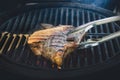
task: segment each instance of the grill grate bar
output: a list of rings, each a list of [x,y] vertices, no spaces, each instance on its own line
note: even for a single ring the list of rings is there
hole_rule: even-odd
[[[54,25],[57,25],[58,20],[57,22],[58,18],[58,15],[59,17],[58,12],[58,8],[56,9],[55,18]]]
[[[120,46],[119,39],[117,38],[115,38],[115,40],[117,43],[117,45],[120,51]],[[111,23],[112,25],[112,29],[115,33],[116,31],[113,24],[115,23]],[[118,26],[117,24],[116,26]]]
[[[21,33],[19,32],[23,31],[23,28],[26,16],[25,17],[25,13],[20,17],[22,17],[20,21],[19,20],[20,24],[18,25],[17,32]]]
[[[25,24],[25,28],[24,28],[27,32],[29,30],[29,26],[32,14],[31,10],[28,14],[27,19]]]
[[[76,12],[77,21],[75,22],[77,22],[77,26],[80,26],[82,20],[81,19],[82,15],[80,15],[81,13],[79,9],[77,9]],[[80,54],[82,53],[78,52],[77,56],[76,54],[77,58],[76,56],[77,60],[76,59],[77,63],[76,62],[77,65],[75,66],[79,67],[83,66],[81,64],[81,59]]]
[[[43,21],[45,24],[47,21],[48,11],[46,7],[45,11]]]
[[[5,34],[6,33],[1,33],[0,36],[0,42],[1,42]]]
[[[13,38],[13,36],[11,34],[7,36],[8,38],[8,40],[4,48],[3,49],[2,53],[6,53],[12,40]]]
[[[27,41],[25,40],[29,37],[27,36],[23,36],[25,39],[22,41],[24,42],[22,47],[21,45],[21,49],[22,48],[20,53],[19,56],[19,58],[18,56],[16,61],[19,61],[22,57],[22,56],[24,53],[25,49],[27,45],[26,43]],[[23,46],[24,46],[24,47],[23,48]]]
[[[95,54],[93,46],[91,49],[92,55],[92,63],[94,66],[95,62]]]
[[[84,61],[83,59],[84,63],[83,65],[86,66],[88,65],[87,52],[86,48],[84,51],[84,55],[83,53],[84,57]],[[86,14],[85,16],[86,12],[85,10],[84,13],[84,18],[86,18]],[[85,41],[86,41],[85,37],[84,40]],[[89,17],[88,15],[87,17]],[[88,21],[87,20],[87,22],[88,22]]]
[[[107,59],[111,58],[109,56],[108,50],[105,50],[106,58]],[[104,28],[106,28],[105,26],[101,25],[100,24],[101,32],[103,32]],[[103,43],[105,48],[105,49],[109,49],[107,47],[107,43],[105,43],[107,42]],[[101,16],[99,16],[99,19],[104,18]],[[107,27],[107,33],[109,32]]]
[[[77,26],[79,26],[80,25],[79,21],[80,15],[79,14],[79,10],[76,10],[77,22]]]
[[[0,33],[0,40],[1,42],[2,33]]]
[[[84,16],[83,14],[84,18],[83,19],[87,18],[87,22],[90,22],[91,20],[90,16],[91,16],[89,12],[90,11],[84,11]],[[87,55],[88,49],[86,49],[85,52],[84,56],[85,55],[84,61],[85,59],[85,66],[88,66],[89,61],[88,60],[88,55],[87,57],[88,53]],[[91,28],[88,32],[88,33],[92,33]],[[85,37],[84,40],[85,41],[86,41]],[[88,17],[85,17],[86,16]],[[91,37],[91,36],[90,35],[90,37]]]
[[[6,37],[5,41],[3,45],[0,50],[0,54],[3,53],[4,49],[6,46],[6,45],[8,42],[10,35],[11,34],[7,34],[5,37]]]
[[[71,13],[71,25],[74,25],[74,20],[73,22],[74,18],[74,10],[72,8]]]
[[[63,18],[63,7],[61,10],[60,20],[60,24],[62,24]]]
[[[108,52],[109,51],[105,50],[106,56],[106,60],[110,58],[108,54]],[[107,49],[107,44],[105,42],[104,45],[105,49]]]
[[[51,22],[52,20],[53,12],[53,8],[51,8],[50,13],[49,23],[53,23]]]
[[[24,51],[28,54],[24,54],[24,57],[23,62],[26,64],[28,64],[29,60],[30,50],[25,49],[27,50]],[[27,48],[26,46],[25,48]]]
[[[94,66],[95,62],[95,52],[93,47],[91,47],[92,55],[92,63]],[[93,19],[96,20],[95,15],[95,13],[94,13],[90,16],[93,16]],[[90,33],[92,33],[92,30],[90,30]],[[90,21],[90,18],[87,19]],[[91,15],[89,14],[88,14],[89,16]],[[92,36],[89,37],[92,38]],[[94,29],[95,29],[95,28],[94,27]]]
[[[33,17],[31,22],[30,29],[34,29],[35,25],[37,21],[37,12],[39,11],[35,10],[34,14],[33,12]]]
[[[93,47],[91,47],[91,52],[90,53],[88,48],[86,53],[86,58],[84,59],[89,62],[89,59],[87,60],[87,58],[89,58],[90,54],[92,55],[91,61],[92,60],[92,64],[95,64],[95,54],[93,49]],[[86,17],[87,18],[87,22],[89,22],[92,21],[92,18],[90,16],[92,16],[93,14],[91,15],[89,11],[86,11],[86,13],[85,13],[86,15],[85,16],[88,16]],[[92,29],[91,29],[88,31],[88,34],[89,35],[88,38],[92,38],[92,36],[90,34],[92,34],[92,33],[95,34],[92,32]],[[88,55],[87,53],[89,53]],[[95,19],[95,18],[94,18]],[[95,35],[96,35],[96,34]],[[86,63],[87,63],[87,62]]]
[[[102,62],[103,62],[102,58],[102,54],[101,50],[103,50],[99,47],[101,46],[99,46],[97,47],[99,52],[98,51],[99,57],[99,61]],[[95,33],[100,33],[97,31],[100,31],[98,30],[100,29],[95,27]],[[100,26],[101,33],[103,33],[102,30],[103,27],[100,25],[99,28]],[[100,18],[102,17],[98,16],[99,19],[102,19]],[[96,17],[94,14],[94,18]],[[97,37],[98,38],[99,38],[98,34]],[[95,20],[96,20],[97,19],[95,19]]]
[[[0,55],[2,53],[1,48],[2,50],[2,46],[4,45],[5,40],[7,37],[6,38],[7,33],[2,33],[4,34],[0,34],[2,35],[0,39]]]
[[[17,42],[16,48],[18,48],[21,42],[22,38],[22,34],[20,34],[19,37],[18,44]]]
[[[110,53],[111,51],[114,56],[115,51],[112,44],[112,40],[109,40],[110,44],[109,48],[110,46],[111,48],[111,50]],[[110,33],[109,27],[112,27],[107,25],[109,24],[106,24],[106,26]]]
[[[68,13],[68,8],[66,8],[66,25],[70,23],[68,23],[68,17],[69,19],[68,15],[69,11]]]
[[[80,64],[80,57],[81,56],[77,55],[77,67],[78,67],[82,66]],[[78,52],[78,54],[79,54],[79,53]]]
[[[83,65],[88,66],[88,61],[87,52],[87,48],[85,51],[85,57],[84,61],[85,59],[85,64]]]
[[[14,43],[16,36],[17,35],[13,35],[13,40],[12,38],[11,44],[10,44],[8,49],[7,52],[10,51]]]
[[[90,16],[91,16],[89,11],[85,12],[87,13],[87,22],[90,22],[91,20]],[[88,32],[88,33],[92,33],[92,29],[91,28]]]
[[[38,19],[37,23],[40,23],[42,14],[41,10],[39,10]]]
[[[2,25],[1,24],[0,31],[0,32],[5,31],[6,25],[7,23],[8,25],[8,20],[7,22]],[[4,27],[3,28],[3,26],[4,26]]]
[[[16,16],[18,17],[16,18],[13,26],[11,32],[15,32],[20,20],[20,16]]]
[[[73,57],[71,55],[69,67],[72,68],[73,64],[72,66],[73,62]]]
[[[13,23],[13,19],[12,19],[8,21],[8,24],[6,30],[8,31],[12,30],[9,28],[11,27]]]
[[[86,11],[82,10],[82,24],[85,24],[85,12]]]

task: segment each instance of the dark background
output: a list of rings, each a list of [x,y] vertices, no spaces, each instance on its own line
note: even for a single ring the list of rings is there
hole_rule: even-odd
[[[93,5],[104,8],[110,10],[114,12],[115,10],[115,13],[119,13],[120,9],[120,4],[119,0],[0,0],[0,14],[6,11],[10,11],[8,10],[19,8],[23,6],[27,3],[32,2],[36,2],[34,3],[39,2],[37,3],[44,2],[52,2],[50,1],[54,2],[56,1],[59,2],[59,1],[66,2],[77,2],[86,4]],[[89,75],[83,76],[78,76],[71,78],[59,79],[62,80],[109,80],[107,79],[112,80],[120,80],[120,64],[118,64],[118,65],[108,69],[97,72]],[[17,74],[15,74],[8,72],[4,70],[2,70],[1,64],[0,67],[0,80],[29,80],[27,79],[32,80],[34,79],[35,80],[33,77],[32,79],[29,75],[29,77]],[[44,80],[42,79],[36,79],[37,80]],[[52,80],[54,79],[49,79]]]
[[[62,2],[60,1],[65,2],[76,2],[83,3],[91,5],[93,5],[105,8],[111,10],[113,10],[115,8],[117,7],[115,6],[120,7],[120,3],[119,0],[0,0],[0,10],[2,11],[11,9],[23,6],[24,5],[27,3],[32,2],[39,2],[37,3],[42,2],[60,2],[58,1]]]

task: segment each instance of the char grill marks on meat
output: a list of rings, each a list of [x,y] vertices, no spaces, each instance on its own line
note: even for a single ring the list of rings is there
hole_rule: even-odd
[[[76,45],[74,39],[68,39],[67,36],[68,32],[69,32],[74,29],[74,27],[69,25],[60,25],[52,28],[40,30],[34,32],[28,39],[28,44],[29,44],[31,49],[35,55],[39,56],[40,55],[52,61],[52,63],[57,64],[58,69],[61,69],[61,66],[65,57],[71,52],[75,49]]]

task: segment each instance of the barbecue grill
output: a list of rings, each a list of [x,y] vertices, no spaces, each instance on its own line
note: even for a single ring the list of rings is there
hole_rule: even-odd
[[[42,3],[23,6],[22,8],[12,11],[7,13],[7,17],[6,15],[2,15],[1,21],[0,24],[0,50],[1,58],[0,56],[1,62],[5,68],[12,71],[13,72],[18,72],[18,73],[36,77],[45,78],[47,74],[47,78],[51,78],[70,77],[74,76],[87,74],[107,68],[117,64],[120,62],[119,58],[120,56],[120,37],[113,39],[103,43],[98,46],[84,49],[77,49],[64,60],[64,63],[61,70],[57,70],[57,68],[52,68],[51,62],[42,57],[42,56],[38,58],[38,57],[33,54],[26,41],[29,36],[23,35],[25,34],[29,34],[34,30],[36,30],[40,28],[37,24],[43,23],[47,23],[55,25],[60,25],[58,24],[67,25],[72,25],[77,27],[78,26],[86,23],[92,21],[116,15],[111,12],[111,11],[107,10],[97,7],[94,6],[77,3],[61,2],[57,3],[52,2],[48,3]],[[115,32],[120,30],[120,26],[119,22],[111,22],[113,23],[104,24],[93,28],[88,31],[88,35],[83,39],[85,40],[89,38],[100,38],[106,35],[108,35]]]

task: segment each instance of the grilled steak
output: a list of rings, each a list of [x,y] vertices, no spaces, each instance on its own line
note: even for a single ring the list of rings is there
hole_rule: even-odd
[[[54,63],[57,64],[58,69],[61,69],[61,66],[65,57],[77,47],[76,43],[73,36],[73,38],[68,38],[67,36],[68,32],[69,32],[74,29],[74,27],[69,25],[60,25],[52,28],[40,30],[34,32],[28,39],[28,44],[29,44],[31,49],[35,55],[39,56],[40,55],[50,60]]]

